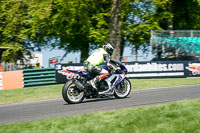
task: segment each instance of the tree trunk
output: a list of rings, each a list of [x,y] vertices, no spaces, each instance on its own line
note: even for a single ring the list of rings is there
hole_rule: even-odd
[[[168,30],[173,30],[173,18],[169,18],[168,21]],[[169,1],[168,8],[168,10],[171,14],[172,12],[172,4],[173,0]]]
[[[135,61],[138,62],[138,48],[135,48],[135,52],[136,58],[135,56]]]
[[[81,48],[81,58],[80,62],[82,63],[83,62],[87,59],[89,55],[88,56],[89,50],[89,44],[85,44],[82,46],[85,46]]]
[[[120,60],[123,60],[124,45],[125,41],[123,37],[121,37],[121,41],[120,50]]]
[[[111,11],[111,22],[110,20],[109,39],[110,43],[114,45],[115,48],[113,52],[112,58],[115,59],[120,60],[120,52],[121,36],[121,0],[112,0]]]

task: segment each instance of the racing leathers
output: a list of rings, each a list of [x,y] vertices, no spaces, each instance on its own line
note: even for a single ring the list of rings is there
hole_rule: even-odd
[[[104,79],[105,77],[106,76],[110,74],[108,71],[100,67],[101,63],[102,64],[105,60],[108,65],[110,60],[110,55],[102,48],[100,48],[98,49],[87,58],[84,62],[84,66],[85,70],[94,75],[99,75],[90,81],[90,82],[93,87],[93,88],[97,90],[96,86],[95,85],[96,81],[98,80],[100,81]]]

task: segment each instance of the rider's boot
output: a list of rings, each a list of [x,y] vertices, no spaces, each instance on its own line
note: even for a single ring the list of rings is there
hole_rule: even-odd
[[[96,77],[94,78],[93,79],[89,81],[92,86],[95,90],[96,91],[98,91],[97,87],[96,86],[96,85],[98,78]]]
[[[97,77],[96,77],[89,81],[92,86],[95,90],[97,96],[99,96],[98,89],[96,86],[97,81],[101,81],[102,80],[111,73],[108,73],[110,72],[102,74]]]
[[[96,98],[99,98],[100,96],[98,90],[98,88],[96,86],[97,81],[99,80],[98,77],[93,78],[95,79],[90,80],[90,83],[93,88],[95,91]]]
[[[96,86],[97,81],[101,81],[102,80],[107,76],[109,75],[109,72],[107,73],[102,74],[97,77],[96,77],[91,80],[90,79],[90,83],[95,90],[98,90]]]
[[[95,90],[97,91],[98,90],[96,86],[97,81],[101,81],[102,80],[111,73],[108,73],[110,72],[102,74],[97,77],[96,77],[91,80],[90,79],[90,83]]]

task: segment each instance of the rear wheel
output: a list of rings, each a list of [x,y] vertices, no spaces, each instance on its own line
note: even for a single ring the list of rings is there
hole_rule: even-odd
[[[131,90],[131,83],[129,79],[127,78],[125,78],[121,83],[117,85],[114,92],[114,96],[117,98],[124,98],[128,96],[130,94]]]
[[[68,81],[67,81],[64,86],[62,90],[62,94],[63,98],[66,102],[70,104],[74,104],[82,102],[85,97],[84,92],[85,91],[80,91],[75,85],[72,81],[72,80]]]

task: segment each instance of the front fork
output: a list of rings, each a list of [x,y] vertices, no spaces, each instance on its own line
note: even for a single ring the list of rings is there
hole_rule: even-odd
[[[126,73],[124,72],[122,73],[122,77],[121,84],[122,82],[122,87],[125,88],[125,84],[124,79],[126,75]]]
[[[124,79],[126,75],[124,71],[119,77],[117,80],[117,82],[116,80],[112,88],[112,92],[115,87],[116,89],[116,87],[119,83],[123,82],[123,86],[124,84]]]

